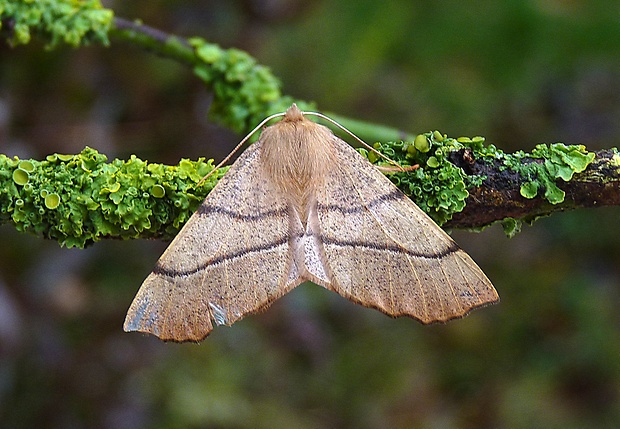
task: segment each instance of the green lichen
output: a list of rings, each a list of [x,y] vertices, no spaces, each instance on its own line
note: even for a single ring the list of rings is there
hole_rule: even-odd
[[[0,223],[12,223],[17,229],[55,240],[67,247],[81,247],[104,238],[140,238],[172,237],[188,219],[225,171],[219,169],[201,186],[196,185],[213,169],[212,161],[182,159],[177,166],[149,163],[134,156],[125,161],[118,159],[108,162],[107,157],[87,147],[78,155],[58,154],[48,155],[44,161],[18,159],[0,155]],[[375,143],[374,148],[404,167],[406,171],[391,172],[388,177],[439,224],[443,224],[464,208],[469,189],[482,184],[485,176],[467,175],[450,161],[452,152],[468,148],[477,161],[492,162],[519,172],[523,197],[533,198],[542,192],[552,204],[564,198],[564,193],[555,186],[555,179],[570,180],[576,172],[583,171],[593,160],[595,154],[586,152],[582,146],[569,146],[562,144],[540,145],[530,154],[519,152],[508,156],[491,145],[485,146],[481,137],[455,139],[434,131],[422,135],[428,145],[428,152],[422,152],[416,148],[415,141]],[[501,223],[510,237],[518,232],[523,221],[530,223],[536,218],[506,219]],[[378,165],[387,165],[386,161],[372,152],[361,149],[361,153]]]
[[[419,169],[412,172],[400,172],[388,175],[392,181],[409,196],[440,225],[452,218],[453,214],[462,210],[470,188],[481,185],[486,177],[475,175],[466,175],[462,170],[451,163],[448,157],[450,152],[465,149],[470,150],[473,158],[480,162],[498,165],[500,170],[508,169],[519,173],[520,193],[525,198],[535,198],[540,194],[552,204],[558,204],[564,201],[565,192],[556,185],[557,180],[570,181],[575,173],[583,172],[595,158],[595,154],[586,151],[584,146],[559,143],[549,145],[543,144],[537,145],[530,154],[520,151],[513,154],[506,154],[493,145],[485,145],[485,138],[480,136],[451,138],[436,131],[417,135],[413,142],[399,142],[377,143],[373,145],[376,149],[402,166],[419,165]],[[523,219],[517,220],[510,218],[501,222],[508,236],[512,236],[519,232]],[[380,165],[386,162],[378,156],[363,149],[359,151],[372,162]]]
[[[436,168],[439,166],[439,162],[435,156],[432,156],[427,159],[427,166],[430,168]]]
[[[430,143],[428,138],[424,134],[420,134],[415,137],[413,146],[409,145],[409,149],[412,147],[421,152],[424,153],[428,152],[430,149]],[[409,153],[412,150],[408,150]]]
[[[46,40],[46,48],[53,48],[62,43],[75,47],[93,42],[108,45],[108,35],[114,13],[110,10],[103,8],[99,0],[0,0],[0,26],[4,24],[10,26],[10,34],[9,43],[15,46],[29,43],[34,33]]]
[[[520,194],[524,197],[530,199],[534,198],[537,196],[539,188],[540,188],[540,183],[536,181],[528,181],[530,182],[523,183],[520,188]]]
[[[566,193],[555,184],[558,179],[565,181],[571,180],[574,174],[584,171],[595,158],[595,154],[587,151],[583,145],[567,145],[563,143],[545,144],[538,144],[530,154],[521,151],[511,154],[506,154],[492,145],[483,145],[484,138],[480,137],[460,138],[456,140],[472,149],[474,158],[484,161],[501,163],[500,170],[507,169],[518,173],[520,182],[520,194],[525,198],[531,199],[536,197],[543,191],[543,197],[553,204],[563,203]]]
[[[34,171],[34,166],[32,162],[27,160],[26,160],[19,162],[18,167],[19,169],[29,173]]]
[[[536,198],[540,192],[544,192],[544,197],[552,204],[558,204],[563,202],[565,198],[565,192],[557,186],[556,181],[560,179],[566,182],[572,179],[573,174],[583,172],[595,158],[595,154],[587,151],[583,145],[567,145],[560,143],[548,144],[538,144],[530,154],[520,151],[505,159],[505,165],[512,170],[518,172],[522,181],[519,193],[525,198]]]
[[[501,222],[503,230],[507,237],[512,238],[520,232],[522,227],[522,220],[516,219],[510,217],[502,220]]]
[[[414,171],[389,173],[388,177],[407,195],[411,197],[422,210],[429,214],[434,221],[441,225],[451,219],[454,213],[462,211],[465,206],[465,201],[469,195],[467,188],[472,186],[472,180],[482,181],[480,177],[470,178],[461,169],[450,162],[448,158],[451,151],[461,149],[465,146],[456,140],[440,133],[439,131],[433,131],[416,136],[413,142],[397,142],[375,143],[374,148],[403,167],[419,165]],[[385,161],[373,153],[360,148],[360,152],[372,162],[379,165],[387,165]]]
[[[162,186],[158,184],[156,185],[154,185],[151,189],[151,194],[156,198],[163,198],[165,195],[165,188]]]
[[[55,240],[66,247],[81,247],[107,237],[123,238],[146,237],[172,237],[192,214],[226,169],[219,170],[198,187],[197,183],[213,169],[212,161],[201,158],[196,161],[183,160],[176,166],[149,163],[134,156],[125,161],[116,159],[107,163],[107,157],[88,147],[76,155],[50,155],[43,161],[30,160],[25,161],[0,155],[0,222],[13,222],[17,229]],[[30,163],[32,167],[30,173],[26,172],[24,162]]]
[[[26,171],[19,168],[15,169],[12,176],[13,180],[17,185],[21,185],[22,186],[26,184],[29,180],[29,173]]]
[[[54,193],[50,194],[49,193],[44,197],[44,201],[45,207],[51,210],[55,209],[59,206],[60,202],[60,197],[58,194]]]
[[[236,49],[223,49],[218,45],[207,42],[200,38],[193,38],[188,40],[194,48],[198,62],[194,67],[194,73],[212,89],[214,98],[210,111],[211,117],[235,131],[244,134],[270,114],[282,112],[292,105],[295,100],[290,97],[282,95],[279,81],[271,72],[269,68],[259,64],[256,60],[246,52]],[[297,100],[299,108],[303,110],[314,110],[314,105]]]
[[[452,218],[453,214],[462,210],[470,188],[481,185],[486,177],[465,174],[462,170],[451,163],[448,157],[450,152],[465,149],[470,150],[475,160],[499,166],[499,170],[508,169],[519,173],[520,193],[524,198],[535,198],[540,194],[552,204],[558,204],[564,201],[565,193],[556,185],[557,180],[570,181],[575,173],[583,172],[594,159],[595,154],[586,151],[584,146],[559,143],[549,145],[539,144],[529,155],[522,151],[512,154],[506,154],[493,145],[485,145],[485,138],[480,136],[451,138],[436,131],[417,135],[412,142],[399,142],[377,143],[373,147],[403,167],[418,164],[420,168],[411,172],[399,172],[389,175],[392,181],[409,196],[440,225]],[[506,219],[502,224],[507,234],[511,236],[519,232],[522,220]],[[386,162],[378,156],[363,149],[359,151],[372,162],[381,165]]]

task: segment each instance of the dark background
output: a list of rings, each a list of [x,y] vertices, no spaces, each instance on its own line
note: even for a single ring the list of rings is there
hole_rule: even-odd
[[[201,345],[163,344],[156,339],[122,332],[125,310],[167,243],[141,241],[101,242],[85,250],[59,248],[57,244],[18,233],[9,226],[0,228],[0,426],[12,428],[256,428],[260,427],[351,428],[612,428],[620,426],[620,237],[617,207],[558,214],[538,221],[511,240],[496,225],[479,234],[457,231],[453,235],[488,274],[502,297],[501,303],[444,325],[426,327],[408,319],[391,319],[373,310],[364,309],[314,285],[305,283],[264,313],[218,329]],[[617,146],[620,124],[620,5],[617,1],[554,0],[461,2],[341,0],[151,1],[106,1],[121,17],[142,19],[146,24],[183,36],[200,36],[224,46],[245,49],[282,79],[285,94],[317,102],[319,109],[417,132],[437,129],[454,137],[482,135],[505,151],[528,150],[541,141],[586,145],[591,150]],[[0,153],[40,159],[52,152],[77,153],[87,144],[112,157],[135,155],[153,162],[177,163],[180,157],[223,157],[242,138],[207,121],[209,94],[187,68],[119,42],[109,47],[45,50],[36,41],[23,48],[0,47]]]

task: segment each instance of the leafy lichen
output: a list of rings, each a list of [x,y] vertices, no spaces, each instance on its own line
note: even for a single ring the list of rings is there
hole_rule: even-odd
[[[69,247],[81,247],[109,236],[121,238],[173,236],[195,211],[224,171],[218,171],[200,186],[195,185],[213,169],[212,161],[201,158],[196,161],[183,159],[177,166],[167,166],[144,161],[134,156],[125,161],[116,159],[108,164],[106,156],[87,146],[80,154],[74,155],[53,154],[43,161],[29,160],[25,161],[0,155],[0,220],[4,222],[11,221],[18,229],[56,240],[62,245]]]
[[[419,167],[413,171],[396,172],[389,174],[389,178],[407,195],[411,197],[422,210],[429,214],[434,221],[440,225],[451,219],[454,213],[462,211],[465,206],[465,201],[469,195],[467,188],[473,185],[473,181],[480,181],[481,178],[467,176],[462,169],[454,165],[448,158],[451,151],[462,149],[464,145],[456,139],[444,135],[437,131],[417,135],[413,142],[397,142],[375,143],[374,148],[403,167],[418,165]],[[364,149],[359,151],[372,162],[379,165],[386,165],[385,161],[375,154]]]
[[[509,217],[502,220],[501,222],[503,230],[507,237],[511,238],[518,234],[521,230],[522,225],[522,221],[520,219],[516,219],[511,217]]]
[[[218,45],[207,42],[200,38],[193,38],[188,41],[194,48],[198,62],[194,67],[194,73],[212,89],[214,98],[210,111],[211,117],[237,132],[242,133],[246,132],[268,115],[285,111],[295,100],[291,97],[282,95],[279,81],[271,72],[269,68],[257,63],[256,59],[245,52],[237,49],[223,49]],[[313,110],[314,105],[301,101],[297,101],[299,108],[303,110]]]
[[[103,8],[99,0],[0,0],[0,23],[10,27],[11,36],[9,42],[13,45],[26,44],[30,42],[33,33],[40,35],[47,41],[46,48],[52,48],[63,42],[74,47],[93,42],[108,45],[108,32],[112,23],[113,14],[111,10]]]
[[[556,184],[556,180],[570,181],[575,173],[583,172],[595,157],[595,153],[585,151],[585,146],[556,143],[550,145],[540,144],[530,154],[520,151],[513,154],[506,154],[493,145],[486,145],[483,136],[451,138],[436,131],[417,135],[412,142],[399,142],[375,143],[374,148],[404,167],[417,164],[419,168],[411,172],[398,172],[390,174],[390,178],[403,192],[409,196],[440,225],[451,219],[453,214],[463,210],[469,189],[482,184],[486,177],[478,175],[467,175],[449,160],[449,152],[467,149],[471,151],[473,158],[484,163],[499,165],[499,169],[509,169],[518,173],[521,195],[526,198],[535,198],[541,193],[551,204],[558,204],[564,201],[565,193]],[[505,232],[511,236],[519,232],[522,220],[504,219],[503,225]],[[361,148],[360,152],[372,162],[380,165],[386,163],[379,156]]]
[[[595,154],[586,151],[583,145],[567,145],[561,143],[548,144],[538,144],[530,154],[520,151],[506,158],[505,165],[512,170],[518,172],[522,180],[520,194],[525,198],[535,198],[540,192],[544,192],[544,197],[552,204],[558,204],[564,202],[565,192],[556,185],[558,179],[565,181],[571,180],[574,174],[584,171],[589,164],[594,160]],[[528,162],[523,161],[527,158]]]
[[[617,149],[614,149],[614,152],[611,159],[610,164],[611,166],[615,166],[616,167],[620,166],[620,153],[618,153]]]

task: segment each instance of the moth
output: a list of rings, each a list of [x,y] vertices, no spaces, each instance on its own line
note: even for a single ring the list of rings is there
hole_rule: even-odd
[[[392,317],[407,316],[426,324],[462,317],[475,308],[496,302],[499,297],[490,281],[475,263],[455,242],[378,170],[353,148],[326,128],[307,119],[294,104],[285,113],[280,121],[264,129],[258,141],[243,152],[171,243],[139,290],[127,313],[123,330],[146,332],[167,341],[202,341],[218,325],[230,325],[248,315],[262,310],[301,283],[311,281],[363,306],[374,308]]]

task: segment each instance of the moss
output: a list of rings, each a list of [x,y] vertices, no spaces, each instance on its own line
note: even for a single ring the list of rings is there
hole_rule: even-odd
[[[0,0],[0,23],[10,24],[11,28],[9,43],[15,46],[29,43],[34,32],[46,40],[46,48],[52,48],[62,43],[75,47],[93,42],[108,45],[108,32],[110,28],[114,12],[108,9],[104,9],[99,0],[40,0],[36,1],[28,0]]]
[[[213,169],[212,160],[206,161],[202,158],[196,161],[183,160],[176,166],[149,163],[134,156],[125,161],[116,159],[108,163],[105,155],[87,147],[78,155],[50,155],[43,161],[28,160],[32,167],[29,173],[23,170],[25,161],[0,155],[0,221],[13,223],[18,230],[30,232],[54,240],[67,247],[81,247],[109,236],[118,238],[149,237],[172,237],[195,211],[224,171],[219,171],[198,188],[196,184]],[[20,179],[27,174],[28,181]]]

